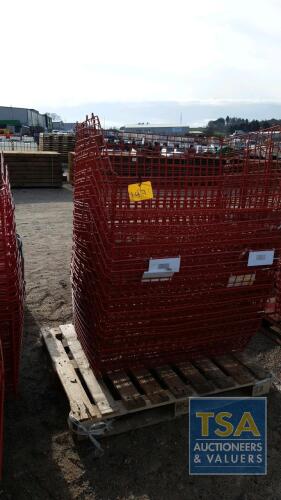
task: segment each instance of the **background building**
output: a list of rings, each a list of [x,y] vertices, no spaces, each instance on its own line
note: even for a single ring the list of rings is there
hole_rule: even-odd
[[[137,133],[152,134],[173,135],[177,135],[181,136],[189,132],[189,126],[185,125],[161,124],[137,123],[139,124],[126,125],[120,128],[121,131],[128,132]]]
[[[56,130],[64,132],[74,132],[76,124],[76,122],[69,122],[57,121],[53,121],[53,130]]]
[[[52,118],[46,114],[42,114],[37,111],[38,110],[26,108],[12,107],[0,106],[0,129],[8,129],[12,132],[19,133],[26,133],[30,132],[39,131],[52,130]]]

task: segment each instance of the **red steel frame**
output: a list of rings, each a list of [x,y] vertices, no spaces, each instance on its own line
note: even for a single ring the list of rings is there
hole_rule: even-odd
[[[4,367],[4,363],[2,347],[1,340],[0,341],[0,479],[2,479],[3,457],[3,448],[4,444],[3,439],[4,415],[4,404],[5,388]]]
[[[5,375],[5,386],[7,391],[17,392],[19,372],[19,363],[22,337],[23,325],[24,287],[23,269],[23,265],[16,232],[13,201],[9,182],[7,169],[4,163],[3,155],[1,155],[0,162],[0,338],[2,345],[4,359]]]
[[[132,151],[108,152],[97,117],[93,116],[77,127],[75,166],[74,246],[72,268],[74,319],[76,330],[94,368],[104,370],[143,364],[151,366],[157,363],[242,349],[258,328],[266,302],[273,292],[281,244],[280,220],[281,210],[281,177],[280,158],[281,130],[277,127],[246,136],[221,142],[215,154],[200,154],[187,150],[178,155],[163,155],[160,151],[139,149]],[[180,271],[169,281],[142,283],[142,273],[147,271],[149,259],[178,256],[182,257]],[[150,180],[153,187],[154,199],[136,203],[129,202],[128,184]],[[273,266],[248,267],[249,250],[275,250]]]

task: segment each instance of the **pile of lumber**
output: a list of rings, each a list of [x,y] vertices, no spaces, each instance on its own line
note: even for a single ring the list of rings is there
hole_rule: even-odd
[[[8,152],[4,152],[4,158],[8,168],[10,183],[12,187],[62,187],[62,170],[60,154],[55,152],[29,151],[10,151]]]
[[[74,151],[75,147],[75,133],[40,133],[39,142],[39,150],[44,151],[52,151],[60,153],[61,157],[61,163],[68,163],[68,153]]]
[[[69,183],[72,185],[74,185],[74,168],[75,152],[69,152],[68,157],[68,165],[69,179]]]

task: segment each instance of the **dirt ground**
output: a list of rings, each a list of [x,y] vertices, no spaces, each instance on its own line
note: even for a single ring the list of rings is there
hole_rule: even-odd
[[[186,416],[174,421],[103,440],[105,455],[96,460],[91,442],[75,444],[68,432],[67,424],[68,404],[57,379],[53,374],[48,356],[40,341],[39,328],[43,325],[55,326],[72,320],[71,293],[69,277],[72,231],[72,194],[70,188],[58,189],[26,189],[13,191],[16,204],[17,230],[23,237],[27,288],[25,331],[21,371],[20,395],[17,400],[11,400],[6,403],[5,420],[5,443],[3,481],[0,487],[0,498],[21,500],[52,499],[142,500],[173,499],[199,499],[280,500],[281,496],[281,393],[274,389],[268,399],[268,476],[192,477],[187,472],[188,429]],[[263,364],[281,376],[280,348],[259,334],[253,341],[249,349]]]

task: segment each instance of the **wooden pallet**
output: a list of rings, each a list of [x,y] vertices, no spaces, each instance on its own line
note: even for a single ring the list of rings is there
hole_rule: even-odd
[[[75,152],[69,152],[68,155],[68,168],[69,182],[72,186],[74,183],[74,173],[73,168],[74,166]]]
[[[102,429],[106,435],[115,434],[167,420],[188,413],[188,401],[190,396],[231,395],[247,395],[259,396],[269,393],[272,381],[272,375],[245,354],[226,355],[211,359],[207,358],[192,362],[188,361],[179,363],[175,366],[166,365],[152,370],[141,368],[128,372],[123,370],[107,373],[106,377],[98,380],[92,370],[77,338],[73,325],[69,324],[54,328],[42,328],[42,335],[53,363],[54,368],[59,377],[70,404],[70,425],[73,432],[81,425],[83,429]]]
[[[49,133],[43,132],[45,133],[40,133],[39,140],[39,150],[44,151],[52,151],[60,153],[60,158],[62,163],[68,163],[68,153],[74,151],[75,147],[75,133]]]
[[[4,159],[8,167],[9,177],[10,183],[12,188],[19,187],[62,187],[62,171],[60,155],[58,153],[47,151],[48,152],[38,151],[10,151],[8,152],[4,152]]]

